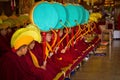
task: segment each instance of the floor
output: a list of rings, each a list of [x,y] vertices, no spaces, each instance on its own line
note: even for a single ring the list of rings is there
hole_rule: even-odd
[[[90,56],[89,60],[82,65],[77,72],[76,72],[71,76],[71,80],[120,80],[120,40],[113,40],[112,44],[110,45],[112,46],[108,46],[107,55],[105,56],[93,56],[95,55]]]

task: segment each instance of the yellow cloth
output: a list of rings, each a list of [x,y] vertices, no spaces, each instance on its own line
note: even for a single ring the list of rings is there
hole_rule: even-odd
[[[21,36],[17,38],[14,42],[14,45],[13,46],[15,50],[16,50],[22,46],[24,45],[28,45],[33,41],[33,37],[25,35],[26,36]]]
[[[47,47],[46,46],[45,56],[46,54],[45,60],[46,60],[49,54],[49,51]]]
[[[47,41],[46,44],[50,52],[51,51],[52,53],[52,49],[49,43]]]
[[[46,58],[45,58],[46,60],[49,54],[49,51],[53,52],[52,51],[52,49],[48,42],[46,42],[46,50],[45,52]]]
[[[29,50],[33,63],[35,66],[35,67],[40,68],[38,61],[36,57],[32,52],[32,51]]]

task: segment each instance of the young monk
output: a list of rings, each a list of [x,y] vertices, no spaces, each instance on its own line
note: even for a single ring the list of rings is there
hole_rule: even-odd
[[[20,43],[21,39],[17,40],[14,46],[15,52],[10,51],[6,54],[1,57],[0,62],[0,80],[36,80],[36,78],[33,74],[29,72],[29,68],[25,62],[24,59],[24,55],[25,55],[27,51],[27,47],[28,43],[32,41],[33,39],[32,37],[28,36],[23,36],[25,37],[20,37],[25,40],[30,40],[28,41],[21,42]],[[24,38],[26,37],[27,39]]]
[[[73,37],[75,38],[71,40],[70,49],[69,48],[71,55],[72,55],[74,60],[78,58],[79,57],[79,53],[78,55],[79,51],[75,48],[76,41],[75,41],[78,36],[75,34],[78,34],[78,29],[79,31],[78,27],[74,27],[73,29],[72,27],[72,34],[74,34],[74,36],[70,38],[74,38]],[[80,34],[80,31],[79,32]]]
[[[69,54],[69,53],[70,52],[65,50],[68,48],[64,49],[66,45],[67,41],[66,43],[66,39],[64,39],[60,44],[59,46],[55,47],[56,48],[55,53],[52,57],[52,59],[54,62],[54,64],[55,62],[57,66],[58,65],[62,68],[68,66],[71,62],[72,64],[72,58]],[[63,36],[63,30],[61,29],[58,33],[58,39],[60,36],[60,40]]]
[[[6,25],[2,25],[4,24],[0,25],[0,57],[7,52],[10,51],[10,42],[8,38],[7,37],[7,30],[8,26]]]
[[[30,45],[29,46],[29,50],[30,50],[28,54],[27,55],[28,57],[27,58],[29,65],[30,63],[31,58],[33,61],[34,61],[32,58],[32,56],[30,52],[31,51],[34,55],[36,57],[37,63],[38,64],[34,63],[34,66],[39,68],[40,67],[46,70],[46,74],[49,74],[50,76],[48,80],[52,80],[56,75],[58,73],[61,71],[59,67],[53,63],[53,62],[50,58],[50,56],[47,57],[46,60],[44,60],[43,55],[44,55],[43,50],[43,48],[42,43],[38,43],[37,41],[32,41]],[[48,32],[46,34],[46,40],[47,42],[51,41],[51,34],[52,33]],[[34,72],[36,71],[34,70],[33,70]]]
[[[26,54],[28,49],[28,45],[33,41],[33,37],[26,35],[21,35],[23,36],[18,35],[16,39],[12,39],[15,40],[12,42],[14,42],[12,46],[12,51],[10,52],[7,53],[9,54],[6,54],[0,58],[0,80],[52,80],[51,76],[49,76],[49,75],[46,71],[44,67],[40,67],[40,68],[35,67],[32,61],[28,63],[27,60],[26,55],[28,54]]]

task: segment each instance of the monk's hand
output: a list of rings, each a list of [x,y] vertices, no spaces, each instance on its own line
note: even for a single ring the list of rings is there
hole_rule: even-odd
[[[46,70],[46,66],[42,65],[44,66],[39,67],[42,69]]]
[[[76,41],[74,41],[73,44],[76,44]]]
[[[56,47],[55,49],[55,53],[57,53],[57,52],[59,48],[60,47]]]
[[[67,48],[66,46],[65,48],[61,50],[61,53],[65,53]]]
[[[43,62],[43,66],[46,66],[47,62],[46,60]]]
[[[66,49],[62,49],[61,52],[61,53],[65,53],[66,51]]]
[[[53,54],[53,52],[50,52],[49,54],[49,58],[51,58]]]

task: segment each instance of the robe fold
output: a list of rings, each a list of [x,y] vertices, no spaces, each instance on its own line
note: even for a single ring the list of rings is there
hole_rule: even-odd
[[[50,72],[46,70],[44,70],[40,68],[35,67],[32,61],[30,56],[28,57],[29,54],[24,55],[26,56],[22,56],[20,57],[15,54],[17,53],[14,53],[10,52],[6,54],[0,58],[0,80],[53,80],[53,76],[52,78],[51,74],[49,74]]]

